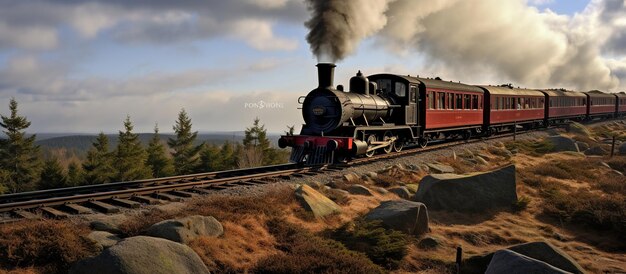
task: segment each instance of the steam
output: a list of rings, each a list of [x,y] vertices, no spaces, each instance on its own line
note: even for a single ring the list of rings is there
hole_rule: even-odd
[[[378,43],[393,53],[403,54],[410,58],[417,55],[425,56],[428,65],[443,67],[451,76],[460,78],[470,83],[480,82],[484,79],[500,79],[505,82],[511,81],[519,85],[530,87],[563,87],[584,90],[596,89],[613,90],[619,86],[622,74],[618,68],[626,67],[623,62],[626,51],[619,37],[626,37],[626,25],[618,14],[626,14],[626,8],[620,0],[593,0],[584,11],[573,16],[559,15],[549,10],[542,11],[528,5],[528,0],[382,0],[305,0],[313,17],[304,24],[310,29],[307,39],[313,52],[320,61],[338,61],[353,53],[359,42],[368,37],[375,35]]]
[[[387,19],[384,14],[392,0],[306,0],[307,5],[312,14],[312,18],[304,24],[310,31],[307,36],[313,54],[317,56],[319,62],[335,62],[344,58],[353,52],[360,41],[382,29],[387,24]]]

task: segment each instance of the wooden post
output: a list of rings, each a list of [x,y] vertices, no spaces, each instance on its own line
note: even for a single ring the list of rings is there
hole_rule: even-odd
[[[616,141],[616,137],[615,134],[612,138],[612,146],[610,156],[611,159],[614,155],[614,153]]]
[[[461,273],[462,255],[462,247],[460,246],[458,246],[456,250],[456,273],[459,274]]]

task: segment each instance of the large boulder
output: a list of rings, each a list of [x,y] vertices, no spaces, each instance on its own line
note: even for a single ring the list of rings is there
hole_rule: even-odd
[[[200,258],[190,247],[164,239],[144,236],[133,237],[128,238],[111,247],[106,249],[97,256],[80,261],[71,268],[69,273],[74,274],[109,274],[113,273],[140,274],[199,273],[210,273]]]
[[[224,232],[222,225],[213,216],[205,216],[196,215],[183,218],[166,220],[157,223],[148,228],[145,235],[166,239],[180,243],[188,243],[200,236],[215,237],[221,236]]]
[[[557,152],[567,151],[580,152],[578,145],[575,140],[572,139],[568,137],[557,135],[559,136],[551,136],[547,137],[547,140],[554,146],[553,150]]]
[[[580,151],[583,152],[587,151],[590,147],[586,142],[578,141],[576,143]]]
[[[428,213],[425,204],[403,200],[392,200],[390,201],[385,201],[365,215],[365,220],[371,221],[380,220],[385,227],[403,232],[410,235],[419,235],[428,232]]]
[[[496,251],[485,273],[486,274],[497,274],[501,273],[514,274],[525,274],[529,273],[542,274],[564,274],[569,273],[543,262],[506,249],[504,250]]]
[[[307,185],[302,185],[297,188],[295,192],[297,198],[303,207],[307,210],[312,212],[314,216],[318,218],[322,218],[327,216],[333,214],[341,212],[341,208],[334,202],[322,194]]]
[[[446,210],[464,212],[479,212],[498,207],[510,206],[517,201],[515,170],[515,165],[510,165],[500,169],[488,172],[467,174],[466,175],[446,174],[441,174],[429,175],[423,178],[419,185],[417,193],[413,196],[412,200],[426,204],[430,210]]]
[[[595,146],[589,149],[584,152],[586,155],[597,156],[603,156],[608,154],[608,153],[603,147],[599,146]]]
[[[559,269],[566,271],[569,273],[585,273],[582,267],[573,259],[560,249],[546,242],[532,242],[508,247],[507,249],[539,261],[544,262]],[[471,257],[464,261],[464,271],[468,273],[484,273],[487,269],[494,256],[495,253],[487,253],[489,254],[480,255]]]
[[[619,146],[618,151],[619,155],[626,155],[626,142],[623,143]]]

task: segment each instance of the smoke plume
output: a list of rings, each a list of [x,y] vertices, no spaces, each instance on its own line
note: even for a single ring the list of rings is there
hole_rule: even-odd
[[[317,57],[319,62],[335,62],[344,58],[355,50],[356,47],[361,40],[377,32],[384,27],[387,22],[387,18],[384,14],[387,9],[388,5],[392,0],[306,0],[307,5],[312,15],[311,19],[304,24],[310,31],[307,36],[307,40],[309,43],[312,51]]]

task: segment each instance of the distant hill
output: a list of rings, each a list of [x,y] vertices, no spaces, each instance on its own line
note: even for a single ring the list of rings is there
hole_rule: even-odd
[[[51,136],[51,134],[41,134],[43,138],[40,138],[40,134],[37,134],[37,139],[36,144],[45,149],[65,148],[69,150],[75,151],[80,154],[84,154],[91,147],[97,136],[96,134],[91,135],[87,134],[81,135],[71,135],[61,136]],[[197,144],[204,142],[211,144],[220,145],[227,141],[234,142],[242,142],[244,136],[244,132],[219,132],[215,133],[199,133],[198,135]],[[140,133],[139,138],[144,145],[147,145],[153,135],[152,133]],[[118,134],[107,134],[110,144],[110,148],[113,149],[117,144]],[[272,145],[276,146],[277,141],[280,135],[276,134],[268,134],[268,138],[270,138]],[[174,134],[161,134],[161,139],[164,143],[167,142],[168,138],[173,138]]]

